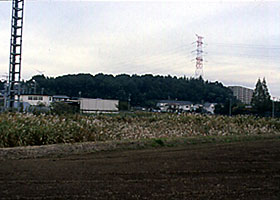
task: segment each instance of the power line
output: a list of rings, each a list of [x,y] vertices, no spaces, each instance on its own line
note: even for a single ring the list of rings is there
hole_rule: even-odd
[[[92,0],[25,0],[25,2],[70,2],[68,1],[80,2],[85,1],[83,2],[87,2]],[[14,0],[0,0],[0,2],[11,2]],[[96,1],[98,0],[94,0],[92,1]]]
[[[130,59],[125,58],[125,57],[122,59],[123,61],[118,62],[113,65],[115,66],[127,64],[129,64],[144,60],[145,58],[146,62],[148,62],[159,61],[159,57],[163,57],[166,56],[166,58],[162,58],[160,61],[167,59],[169,59],[168,56],[171,55],[178,55],[179,52],[182,55],[184,55],[184,50],[186,46],[188,49],[188,45],[181,45],[171,49],[168,49],[165,51],[156,52],[149,55],[143,55],[131,57],[130,55]]]
[[[238,43],[234,44],[226,43],[211,43],[211,46],[216,45],[224,47],[226,47],[233,48],[231,47],[238,48],[245,48],[260,49],[271,49],[269,50],[273,49],[277,50],[280,49],[280,46],[271,46],[265,45],[249,44],[242,44]]]

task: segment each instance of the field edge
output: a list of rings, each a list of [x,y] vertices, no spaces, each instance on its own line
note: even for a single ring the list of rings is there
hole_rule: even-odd
[[[57,144],[37,146],[12,147],[6,148],[0,148],[0,160],[17,159],[29,159],[49,157],[61,157],[70,155],[90,153],[105,151],[133,150],[144,149],[177,147],[181,147],[194,145],[207,144],[222,144],[240,142],[246,142],[262,140],[280,139],[280,134],[270,135],[266,135],[263,134],[259,135],[243,135],[221,136],[207,136],[185,137],[156,138],[149,139],[135,140],[128,140],[96,142],[88,142],[78,143],[68,144],[70,143],[62,144]]]

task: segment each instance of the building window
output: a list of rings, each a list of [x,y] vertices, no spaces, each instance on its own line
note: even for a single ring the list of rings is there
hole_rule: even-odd
[[[36,96],[32,99],[34,100],[38,100],[38,97]]]
[[[52,101],[52,97],[49,97],[49,101]]]
[[[32,96],[28,96],[28,100],[32,100]]]
[[[43,97],[41,96],[40,95],[39,100],[43,100]]]

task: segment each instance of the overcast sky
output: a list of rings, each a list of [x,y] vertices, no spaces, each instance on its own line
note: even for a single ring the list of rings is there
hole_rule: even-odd
[[[254,88],[258,78],[266,78],[271,95],[280,97],[280,2],[272,1],[201,1],[197,3],[190,1],[169,2],[153,1],[114,1],[110,2],[92,1],[83,1],[25,0],[23,38],[22,79],[29,79],[34,75],[41,73],[54,77],[67,74],[86,73],[96,74],[101,73],[118,75],[122,73],[133,74],[145,74],[183,76],[192,77],[195,73],[195,48],[196,34],[203,35],[205,47],[204,79],[212,81],[219,81],[226,85],[239,85]],[[4,2],[0,1],[0,71],[1,79],[8,72],[9,62],[11,7],[11,2]]]

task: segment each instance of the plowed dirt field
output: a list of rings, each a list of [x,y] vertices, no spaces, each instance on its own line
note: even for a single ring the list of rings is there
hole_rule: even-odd
[[[178,147],[161,148],[145,150],[135,150],[104,152],[58,157],[52,157],[33,159],[8,159],[0,161],[0,199],[127,199],[164,199],[168,200],[175,199],[213,199],[234,200],[238,199],[255,200],[280,200],[280,139],[270,139],[261,141],[241,142],[225,144],[201,144]]]

